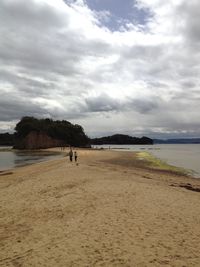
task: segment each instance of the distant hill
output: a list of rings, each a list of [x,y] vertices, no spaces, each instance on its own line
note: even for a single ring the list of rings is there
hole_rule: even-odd
[[[13,146],[14,144],[14,134],[5,133],[1,133],[3,134],[0,134],[0,146]]]
[[[159,139],[153,139],[155,145],[156,144],[200,144],[200,138],[185,138],[183,139],[165,139],[167,140]]]
[[[147,144],[153,144],[153,140],[149,138],[144,136],[141,138],[134,137],[127,135],[119,134],[115,134],[115,135],[98,138],[95,138],[90,140],[91,144],[95,145],[112,144]]]

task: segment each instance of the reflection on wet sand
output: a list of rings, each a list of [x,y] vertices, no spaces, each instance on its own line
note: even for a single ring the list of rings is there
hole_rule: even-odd
[[[0,150],[0,170],[6,170],[21,166],[23,166],[35,163],[53,159],[62,157],[64,155],[63,154],[58,152],[40,151],[25,151],[11,150],[6,149],[8,150]]]

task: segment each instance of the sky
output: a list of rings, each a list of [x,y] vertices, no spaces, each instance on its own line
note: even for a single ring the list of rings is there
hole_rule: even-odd
[[[117,133],[158,138],[200,137],[200,11],[200,0],[192,0],[66,0],[0,0],[0,132],[13,132],[16,123],[24,116],[33,116],[39,118],[50,118],[61,120],[65,120],[82,125],[89,137],[98,137]]]

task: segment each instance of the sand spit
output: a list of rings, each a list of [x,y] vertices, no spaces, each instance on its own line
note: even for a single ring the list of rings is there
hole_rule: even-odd
[[[132,152],[128,152],[84,150],[78,150],[79,160],[78,165],[69,162],[67,157],[47,162],[40,163],[12,170],[0,175],[0,266],[18,267],[41,266],[79,266],[83,267],[98,266],[116,267],[121,266],[129,267],[136,266],[171,266],[200,266],[200,191],[200,180],[189,178],[170,172],[162,172],[143,168],[134,163],[134,157]]]

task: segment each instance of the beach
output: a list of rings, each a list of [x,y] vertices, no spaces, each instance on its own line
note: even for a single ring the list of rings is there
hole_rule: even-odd
[[[79,149],[78,154],[78,164],[70,162],[68,157],[35,164],[6,171],[0,174],[0,266],[16,267],[23,266],[79,266],[83,267],[100,266],[116,267],[121,266],[129,267],[136,266],[175,266],[179,267],[200,266],[200,180],[191,178],[172,171],[155,170],[144,166],[134,159],[134,152],[102,150]]]

